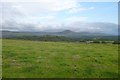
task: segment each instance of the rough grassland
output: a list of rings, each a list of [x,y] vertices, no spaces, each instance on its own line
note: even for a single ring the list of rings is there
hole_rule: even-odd
[[[2,43],[3,65],[3,77],[12,78],[27,78],[25,77],[34,78],[72,78],[76,77],[85,78],[100,78],[98,77],[107,78],[111,77],[113,78],[118,76],[118,46],[113,44],[89,44],[73,42],[48,42],[34,41],[14,40],[10,40],[4,39]]]
[[[0,80],[2,77],[2,40],[0,38]]]

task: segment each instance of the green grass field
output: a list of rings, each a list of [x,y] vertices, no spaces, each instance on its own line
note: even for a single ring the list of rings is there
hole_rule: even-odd
[[[2,40],[0,38],[0,80],[2,77]]]
[[[8,78],[77,78],[102,78],[114,78],[118,77],[118,45],[112,44],[97,44],[91,43],[91,44],[72,42],[47,42],[39,41],[11,40],[4,39],[2,42],[2,46],[3,64],[3,71],[2,73],[3,77]]]

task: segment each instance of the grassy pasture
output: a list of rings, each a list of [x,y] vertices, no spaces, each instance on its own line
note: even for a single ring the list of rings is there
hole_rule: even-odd
[[[2,40],[0,38],[0,80],[2,77]]]
[[[17,40],[11,40],[3,39],[2,44],[3,67],[3,71],[2,73],[3,77],[10,78],[55,78],[76,78],[74,77],[83,78],[111,78],[116,78],[118,75],[118,45],[112,44],[95,44],[93,43],[89,44],[73,42],[51,42],[37,41]]]

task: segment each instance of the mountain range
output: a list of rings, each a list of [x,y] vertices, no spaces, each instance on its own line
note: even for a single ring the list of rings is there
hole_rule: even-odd
[[[3,31],[2,32],[2,38],[10,38],[14,37],[27,36],[42,36],[46,35],[55,36],[62,36],[74,39],[96,39],[94,38],[101,39],[101,38],[104,39],[117,40],[118,38],[118,36],[116,35],[114,35],[102,33],[87,32],[75,32],[70,30],[66,30],[59,32],[27,32],[23,31],[25,32],[19,31],[11,31],[5,30]]]

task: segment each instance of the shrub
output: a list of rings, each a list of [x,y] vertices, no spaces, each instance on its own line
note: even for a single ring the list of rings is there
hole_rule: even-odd
[[[120,41],[114,41],[113,44],[120,44]]]
[[[93,41],[93,43],[100,43],[100,41]]]

